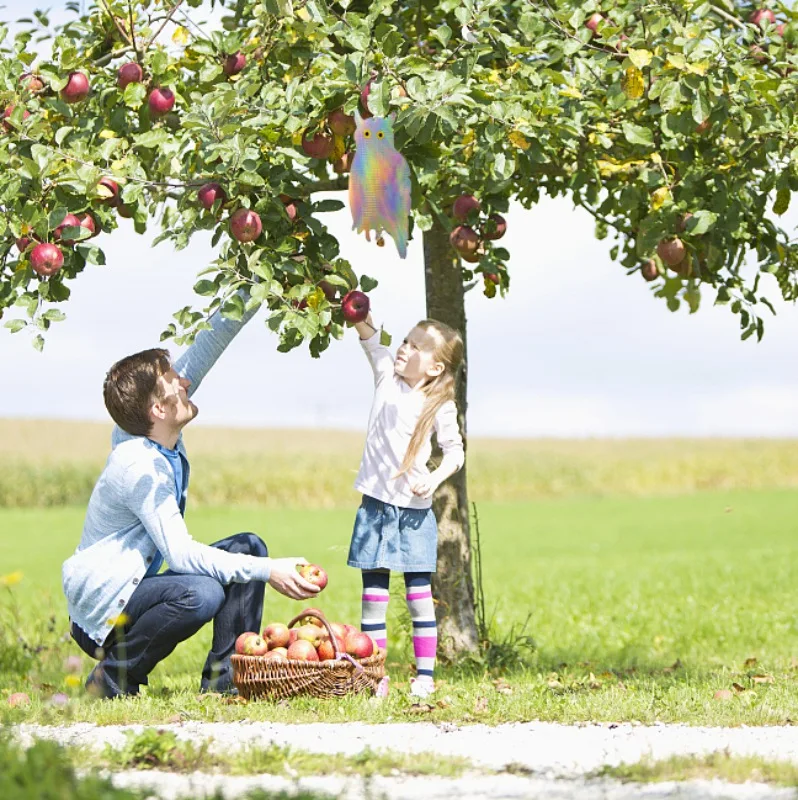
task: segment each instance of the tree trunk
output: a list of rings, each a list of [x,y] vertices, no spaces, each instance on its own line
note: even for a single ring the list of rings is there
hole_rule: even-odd
[[[462,654],[475,651],[479,646],[475,614],[474,590],[472,578],[469,515],[465,464],[462,469],[443,484],[437,491],[433,505],[439,528],[437,569],[432,581],[439,629],[439,654],[443,660],[451,660]],[[464,289],[459,259],[451,248],[446,230],[436,218],[432,229],[423,233],[427,313],[429,317],[443,322],[460,331],[466,345],[466,321],[464,301]],[[467,378],[463,369],[456,397],[462,436],[466,444]]]

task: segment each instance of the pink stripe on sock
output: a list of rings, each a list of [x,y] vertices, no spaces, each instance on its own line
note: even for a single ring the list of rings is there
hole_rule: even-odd
[[[431,589],[426,591],[415,593],[411,593],[406,595],[406,600],[411,601],[429,598],[433,597]]]
[[[373,602],[389,602],[389,595],[384,595],[362,594],[362,601]]]
[[[435,658],[437,646],[437,637],[422,637],[414,636],[413,641],[414,655],[418,658]]]
[[[387,638],[379,638],[375,639],[375,641],[382,651],[387,649]]]

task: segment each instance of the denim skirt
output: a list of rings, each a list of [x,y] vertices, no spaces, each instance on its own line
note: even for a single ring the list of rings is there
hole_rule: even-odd
[[[398,572],[432,572],[436,571],[437,551],[437,523],[432,509],[418,509],[398,507],[364,495],[356,516],[347,564],[363,570],[386,569]]]

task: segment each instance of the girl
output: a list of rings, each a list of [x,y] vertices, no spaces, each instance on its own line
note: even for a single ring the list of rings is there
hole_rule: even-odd
[[[435,489],[464,464],[464,452],[454,399],[456,380],[463,358],[463,343],[459,332],[435,320],[422,320],[411,330],[399,348],[395,359],[381,341],[370,314],[365,321],[354,324],[374,373],[375,389],[364,450],[355,488],[364,495],[357,513],[347,564],[362,570],[363,586],[361,627],[384,649],[387,641],[386,626],[390,570],[404,573],[407,603],[413,626],[413,642],[417,674],[411,681],[411,695],[424,698],[434,691],[433,676],[437,644],[437,628],[430,581],[437,559],[437,525],[431,506]],[[427,469],[433,428],[444,456],[439,467],[431,472]]]

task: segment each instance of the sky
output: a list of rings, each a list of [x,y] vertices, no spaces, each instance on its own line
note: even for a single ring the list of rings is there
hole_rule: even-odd
[[[467,295],[469,373],[468,431],[472,435],[516,437],[737,436],[798,436],[798,380],[795,362],[798,322],[795,306],[774,300],[779,294],[771,276],[763,277],[762,287],[776,303],[777,317],[767,315],[764,341],[740,342],[738,320],[727,308],[713,306],[710,291],[697,314],[671,313],[638,274],[627,277],[623,268],[609,259],[610,240],[595,241],[591,217],[562,199],[544,199],[530,211],[513,206],[507,215],[508,231],[502,243],[511,253],[512,287],[506,298],[487,299],[478,286]],[[214,258],[208,236],[196,237],[188,249],[175,253],[167,242],[151,248],[152,234],[136,236],[130,220],[122,220],[119,230],[96,240],[106,252],[107,266],[90,266],[72,285],[72,298],[63,307],[68,319],[50,329],[43,354],[35,352],[26,333],[12,335],[0,327],[0,416],[108,420],[101,398],[103,376],[114,360],[159,343],[159,335],[178,308],[197,302],[192,290],[198,272]],[[194,397],[201,411],[196,424],[364,429],[371,400],[371,373],[353,330],[316,361],[304,348],[282,355],[260,312],[239,335]],[[380,282],[371,295],[374,313],[397,341],[425,314],[423,263],[420,234],[409,244],[407,260],[399,260],[389,236],[383,249],[352,233],[349,208],[323,217],[358,274],[366,273]],[[780,222],[792,235],[798,216],[789,212]],[[26,5],[12,0],[0,16],[12,16]]]

